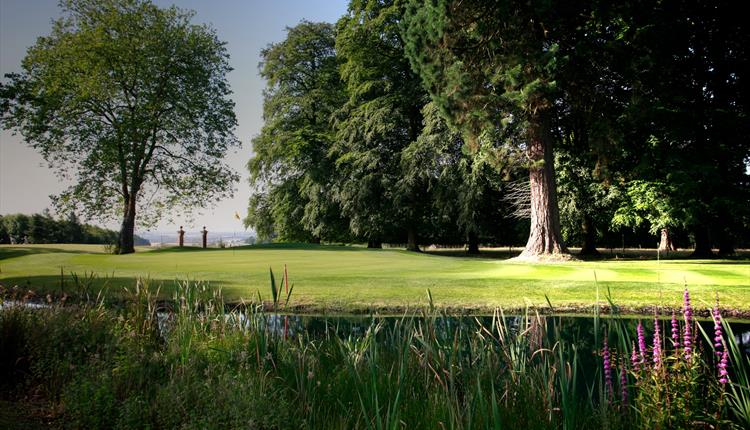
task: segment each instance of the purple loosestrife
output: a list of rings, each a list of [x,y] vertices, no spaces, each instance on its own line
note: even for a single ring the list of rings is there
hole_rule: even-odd
[[[692,332],[693,314],[689,293],[686,287],[684,291],[683,314],[685,321],[685,327],[683,333],[683,342],[685,359],[690,360],[692,353],[693,336]]]
[[[671,325],[671,334],[673,345],[676,351],[680,346],[679,325],[676,319],[675,313],[673,310],[672,314]]]
[[[718,366],[719,370],[719,381],[721,384],[725,384],[729,382],[727,369],[728,365],[728,353],[727,349],[724,349],[721,359]]]
[[[626,365],[625,360],[623,360],[621,364],[620,379],[621,398],[622,404],[627,406],[628,402],[628,393],[627,382]]]
[[[661,338],[659,320],[655,316],[654,323],[654,329],[653,352],[653,356],[654,368],[658,370],[661,366],[662,354]]]
[[[638,347],[640,364],[645,366],[646,358],[646,344],[644,330],[641,321],[638,322],[637,331]]]
[[[722,356],[723,338],[723,330],[721,320],[721,313],[719,309],[719,304],[718,293],[716,299],[716,304],[713,310],[712,314],[714,322],[714,344],[715,354],[719,360]]]
[[[631,360],[631,364],[634,370],[635,371],[636,371],[640,370],[639,361],[637,352],[634,341],[632,344]]]
[[[603,362],[604,370],[605,386],[606,394],[609,400],[613,395],[613,388],[612,369],[610,351],[608,345],[607,337],[604,337],[603,350]]]

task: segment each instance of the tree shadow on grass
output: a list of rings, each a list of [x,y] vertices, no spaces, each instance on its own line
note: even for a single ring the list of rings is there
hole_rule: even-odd
[[[182,279],[153,278],[146,274],[142,276],[113,276],[106,273],[92,272],[82,273],[65,273],[64,276],[56,275],[21,276],[0,279],[0,285],[3,286],[6,294],[16,294],[24,295],[30,291],[38,297],[43,297],[47,294],[58,296],[65,294],[71,296],[79,296],[86,293],[96,296],[100,291],[105,298],[119,299],[130,295],[125,289],[132,292],[139,278],[145,281],[153,292],[158,289],[160,298],[171,298],[174,291],[179,282],[202,282],[208,284],[212,289],[221,288],[227,291],[228,283],[224,281],[193,279],[188,278]]]
[[[441,248],[436,249],[425,249],[422,253],[429,255],[450,257],[472,259],[482,259],[505,260],[516,257],[520,254],[521,250],[516,248],[510,250],[497,248],[487,249],[481,249],[479,254],[469,254],[466,250],[459,248]]]
[[[0,260],[3,260],[18,257],[37,254],[58,253],[85,254],[91,254],[96,253],[89,250],[71,249],[49,247],[27,246],[18,246],[6,247],[0,247]]]

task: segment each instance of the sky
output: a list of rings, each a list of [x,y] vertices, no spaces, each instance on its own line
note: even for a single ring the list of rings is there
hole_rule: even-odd
[[[343,0],[283,0],[269,1],[247,0],[152,0],[163,7],[173,5],[196,12],[193,22],[210,24],[215,28],[220,39],[226,42],[233,70],[227,78],[232,88],[238,122],[236,133],[242,144],[241,150],[228,154],[227,163],[241,175],[234,197],[223,201],[213,208],[195,216],[195,221],[186,229],[194,229],[204,225],[214,231],[230,231],[243,229],[241,222],[233,218],[236,210],[244,218],[250,193],[245,165],[252,154],[251,140],[262,128],[262,91],[265,84],[258,74],[261,49],[269,44],[284,40],[286,27],[294,26],[302,20],[334,22],[346,12],[347,2]],[[41,212],[46,208],[52,209],[49,196],[63,191],[66,187],[47,167],[40,155],[24,144],[21,137],[2,129],[0,136],[0,214]],[[62,15],[57,0],[0,0],[0,76],[20,71],[20,64],[28,48],[35,43],[37,37],[49,34],[52,21]],[[177,226],[162,222],[151,230],[164,231],[176,230]],[[113,222],[104,226],[117,229],[118,222]]]

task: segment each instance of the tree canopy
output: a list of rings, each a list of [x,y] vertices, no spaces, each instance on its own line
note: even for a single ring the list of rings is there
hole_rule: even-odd
[[[302,55],[305,64],[327,64],[325,77],[287,98],[275,77],[268,74],[266,109],[284,114],[268,114],[250,168],[254,175],[270,178],[252,198],[249,220],[257,230],[281,240],[362,240],[374,247],[389,241],[417,251],[419,244],[466,244],[470,252],[478,252],[478,244],[519,244],[523,229],[528,229],[524,258],[565,258],[568,243],[581,245],[581,254],[597,254],[597,243],[604,246],[652,246],[658,234],[664,243],[694,244],[697,256],[710,255],[712,245],[731,255],[736,243],[748,243],[748,181],[747,96],[748,65],[746,24],[728,11],[726,4],[707,5],[660,2],[645,8],[638,2],[561,4],[554,2],[352,0],[346,13],[333,28],[305,22],[289,31],[287,40],[264,52],[265,61],[275,61],[268,52],[294,48],[283,57],[290,71]],[[325,50],[310,51],[298,44],[299,34],[309,26],[327,28]],[[321,100],[325,103],[302,121],[296,120],[308,110],[300,100]],[[313,123],[317,134],[303,133]]]
[[[51,34],[40,38],[28,51],[22,63],[23,73],[9,76],[2,88],[3,125],[20,133],[64,179],[72,179],[75,184],[54,199],[60,210],[76,209],[87,218],[122,218],[119,246],[120,253],[133,252],[133,235],[137,213],[141,223],[154,222],[174,207],[187,214],[230,195],[239,176],[222,161],[227,151],[240,145],[233,133],[236,121],[226,75],[231,69],[225,46],[210,27],[191,23],[194,13],[173,7],[162,9],[147,0],[68,0],[60,2],[65,16],[54,22]]]

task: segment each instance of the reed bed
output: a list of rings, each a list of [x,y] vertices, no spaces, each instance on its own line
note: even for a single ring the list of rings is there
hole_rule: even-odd
[[[35,309],[14,305],[0,311],[0,388],[4,398],[21,398],[28,392],[41,394],[60,427],[123,429],[127,428],[388,429],[421,429],[746,428],[750,423],[749,361],[732,341],[731,327],[722,319],[718,306],[714,309],[715,331],[706,334],[693,319],[689,299],[673,323],[641,324],[632,333],[635,320],[595,313],[594,336],[576,336],[561,318],[541,316],[532,312],[508,318],[498,309],[491,319],[455,320],[433,309],[429,293],[426,307],[387,323],[376,317],[363,333],[343,333],[333,324],[323,334],[289,329],[282,311],[292,292],[271,281],[271,300],[265,301],[259,293],[255,302],[227,312],[221,292],[202,283],[180,282],[170,303],[158,302],[159,292],[143,279],[124,292],[125,305],[107,306],[99,299]]]

